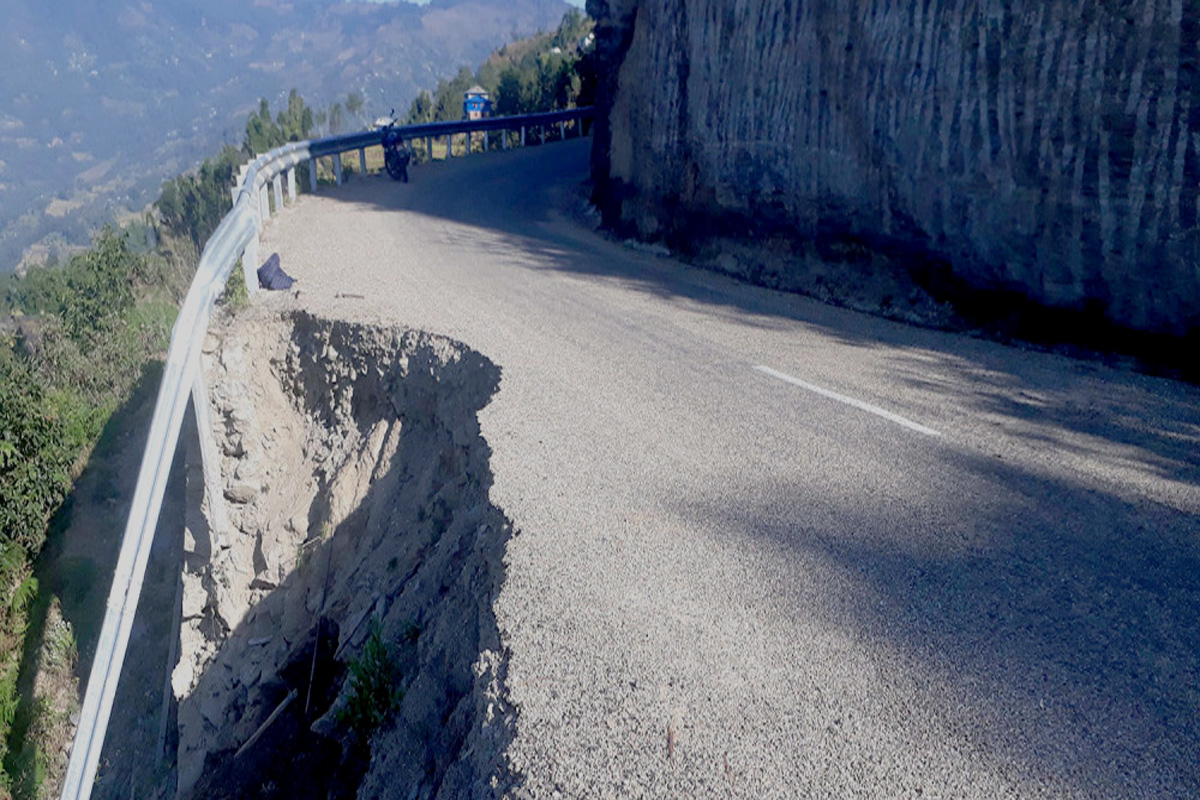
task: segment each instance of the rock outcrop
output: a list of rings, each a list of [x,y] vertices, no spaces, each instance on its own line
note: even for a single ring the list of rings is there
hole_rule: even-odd
[[[1040,304],[1089,311],[1123,327],[1180,335],[1200,325],[1200,8],[1193,0],[1015,0],[606,0],[589,0],[603,70],[594,161],[597,195],[606,223],[685,248],[710,235],[759,240],[779,237],[860,247],[918,270],[940,265],[970,287],[1017,292]]]

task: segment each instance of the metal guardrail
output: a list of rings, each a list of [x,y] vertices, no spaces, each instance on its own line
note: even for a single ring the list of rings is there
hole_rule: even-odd
[[[271,212],[266,187],[273,187],[277,214],[283,207],[282,179],[286,173],[289,198],[295,199],[295,166],[325,156],[333,156],[339,184],[341,153],[381,144],[380,129],[286,145],[253,159],[233,193],[234,203],[204,247],[195,276],[174,325],[155,408],[81,712],[61,797],[65,800],[85,800],[90,797],[141,590],[169,474],[190,395],[205,397],[199,358],[215,304],[239,259],[243,262],[247,288],[252,296],[257,288],[257,239]],[[592,107],[549,113],[399,127],[404,138],[430,138],[466,133],[469,139],[473,132],[522,130],[522,143],[526,128],[559,124],[562,138],[568,121],[583,122],[595,116]],[[194,402],[202,437],[207,416],[207,403]],[[311,187],[316,188],[316,164],[310,164]],[[206,476],[216,474],[206,465]]]

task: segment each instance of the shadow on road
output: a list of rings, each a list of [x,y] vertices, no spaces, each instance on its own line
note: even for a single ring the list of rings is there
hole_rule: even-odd
[[[926,493],[943,504],[932,522],[864,502],[865,489],[841,502],[799,486],[785,488],[794,506],[784,509],[755,505],[755,487],[738,487],[676,511],[687,520],[721,520],[748,540],[807,554],[841,571],[877,604],[854,597],[831,598],[828,619],[860,636],[882,640],[928,667],[981,726],[961,729],[973,745],[1095,796],[1200,796],[1200,506],[1200,390],[1186,384],[888,321],[751,286],[625,247],[582,226],[587,144],[566,143],[531,153],[502,154],[412,170],[413,183],[402,187],[371,178],[330,193],[335,199],[437,217],[486,231],[479,239],[500,260],[508,248],[544,268],[684,304],[731,323],[802,337],[821,334],[837,346],[869,349],[883,373],[968,415],[986,419],[1058,468],[1042,472],[972,448],[947,446],[905,455],[913,474],[937,475]],[[1107,484],[1091,475],[1072,480],[1069,458],[1088,459],[1121,475]],[[862,535],[835,539],[819,520],[837,517]],[[961,485],[993,487],[997,504],[962,495]],[[771,521],[812,519],[811,525]]]
[[[923,667],[947,707],[962,709],[962,718],[942,721],[978,749],[1010,764],[1026,764],[1026,778],[1050,777],[1093,797],[1200,797],[1200,517],[1156,504],[1133,505],[1116,496],[1021,469],[981,454],[906,455],[903,466],[935,477],[925,492],[932,509],[918,501],[876,505],[855,502],[858,494],[878,495],[868,486],[839,498],[802,486],[784,487],[788,508],[753,499],[762,494],[747,486],[675,510],[686,520],[717,521],[774,552],[790,553],[828,566],[855,588],[826,597],[827,604],[803,610],[862,639],[881,641]],[[1007,503],[979,503],[955,490],[963,482],[984,486]],[[835,536],[825,525],[834,518],[857,534]],[[812,576],[791,570],[781,580],[802,585]],[[882,666],[882,693],[896,676]]]

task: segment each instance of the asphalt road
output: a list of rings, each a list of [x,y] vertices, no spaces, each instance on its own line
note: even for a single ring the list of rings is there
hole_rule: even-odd
[[[742,284],[602,237],[580,221],[589,142],[572,142],[413,168],[410,185],[369,177],[305,200],[269,225],[263,243],[300,282],[301,296],[267,299],[346,319],[393,322],[450,335],[485,354],[504,370],[500,390],[480,418],[496,474],[492,497],[517,526],[495,612],[510,652],[508,688],[520,716],[509,756],[535,797],[1200,797],[1200,389],[1098,365],[905,326]]]

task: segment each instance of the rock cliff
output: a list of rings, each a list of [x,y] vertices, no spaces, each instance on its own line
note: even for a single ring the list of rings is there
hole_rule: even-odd
[[[881,254],[913,271],[939,265],[969,287],[1017,292],[1037,303],[1101,314],[1118,326],[1178,335],[1200,327],[1200,7],[1192,0],[793,0],[589,0],[606,74],[598,91],[601,110],[595,145],[596,196],[607,223],[687,249],[709,235],[835,243]]]

